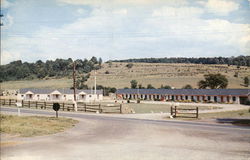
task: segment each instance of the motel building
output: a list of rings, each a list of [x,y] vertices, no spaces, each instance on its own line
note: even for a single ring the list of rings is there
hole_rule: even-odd
[[[198,102],[227,103],[242,104],[246,104],[246,102],[250,100],[250,89],[118,89],[116,93],[117,100],[118,99],[130,99],[134,100],[138,99],[145,100],[154,100],[165,101],[192,102]]]
[[[23,89],[20,89],[17,95],[17,99],[19,100],[23,100],[46,101],[73,101],[74,99],[74,90],[66,89],[42,89],[27,88]],[[94,90],[76,90],[76,101],[80,102],[84,102],[99,101],[103,100],[103,91],[101,90],[96,90],[96,94]]]

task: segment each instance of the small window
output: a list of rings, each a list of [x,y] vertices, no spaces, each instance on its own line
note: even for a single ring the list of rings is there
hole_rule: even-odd
[[[24,95],[21,95],[21,97],[24,97]]]
[[[208,96],[208,100],[211,100],[211,98],[212,97]]]
[[[89,95],[89,97],[92,97],[92,95]]]
[[[63,96],[66,97],[66,95]]]
[[[50,97],[50,95],[46,95],[49,97]]]
[[[38,98],[40,95],[37,95]]]

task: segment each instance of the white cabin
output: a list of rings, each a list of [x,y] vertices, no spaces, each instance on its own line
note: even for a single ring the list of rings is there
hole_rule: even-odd
[[[17,95],[17,99],[20,100],[30,100],[39,101],[37,100],[46,101],[73,101],[74,99],[74,91],[69,89],[40,89],[30,88],[26,88],[24,89],[20,89]],[[99,101],[103,100],[103,91],[101,90],[96,90],[96,94],[95,95],[93,90],[76,90],[76,101],[81,102],[86,102]]]

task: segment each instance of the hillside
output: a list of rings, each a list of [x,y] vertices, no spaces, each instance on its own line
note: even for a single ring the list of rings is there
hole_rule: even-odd
[[[178,64],[170,63],[172,64],[158,63],[131,63],[134,65],[130,69],[125,66],[129,63],[123,62],[112,62],[103,64],[101,69],[97,70],[97,84],[100,85],[119,88],[130,87],[130,81],[134,79],[136,80],[145,87],[147,84],[151,84],[155,87],[159,87],[162,85],[169,85],[176,88],[180,88],[187,84],[191,84],[192,86],[197,88],[197,82],[202,79],[204,74],[213,73],[220,73],[224,75],[228,78],[229,82],[228,88],[247,88],[242,86],[243,82],[243,78],[246,76],[250,77],[250,67],[242,66],[239,68],[235,66],[207,64]],[[66,78],[42,80],[11,81],[1,83],[1,88],[4,89],[33,88],[70,88],[72,85],[72,79]],[[94,85],[93,81],[94,79],[94,73],[92,70],[90,77],[86,83],[90,87]],[[238,78],[233,76],[238,73]]]
[[[250,67],[242,66],[239,68],[235,66],[207,64],[182,64],[150,63],[131,63],[134,65],[130,69],[125,66],[129,63],[123,62],[111,62],[113,64],[105,63],[101,69],[97,71],[97,84],[105,86],[110,86],[118,88],[130,87],[130,81],[134,79],[138,81],[138,84],[142,84],[145,88],[147,84],[151,84],[155,87],[159,87],[162,85],[169,85],[176,88],[180,88],[187,84],[191,84],[193,87],[197,87],[197,82],[202,79],[204,74],[213,73],[220,73],[224,75],[228,78],[229,82],[228,88],[246,88],[241,85],[245,76],[250,76]],[[93,72],[91,72],[91,75],[87,82],[89,86],[93,85]],[[238,73],[238,78],[233,76]]]

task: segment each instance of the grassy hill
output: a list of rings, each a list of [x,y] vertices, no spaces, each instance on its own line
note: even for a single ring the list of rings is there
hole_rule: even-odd
[[[236,66],[221,65],[197,64],[178,64],[150,63],[131,63],[133,64],[132,68],[128,68],[126,65],[130,63],[122,62],[113,62],[112,65],[106,63],[101,69],[97,71],[97,84],[105,86],[110,86],[118,88],[130,87],[130,81],[134,79],[136,80],[145,87],[149,84],[152,84],[153,86],[158,88],[162,85],[169,85],[176,88],[180,88],[187,84],[191,84],[193,87],[197,87],[197,82],[203,79],[203,74],[214,73],[220,73],[224,75],[228,78],[229,82],[228,88],[246,88],[242,86],[243,82],[243,78],[246,76],[250,76],[250,67],[242,66],[239,68]],[[93,71],[90,77],[87,82],[88,86],[93,84]],[[238,77],[233,76],[238,73]]]
[[[180,88],[187,84],[189,84],[197,88],[197,82],[202,79],[204,74],[213,73],[220,73],[224,75],[228,78],[229,82],[228,88],[247,88],[242,85],[243,83],[243,78],[246,76],[250,77],[250,67],[242,66],[239,68],[235,66],[208,64],[194,64],[154,63],[133,63],[132,68],[127,67],[128,62],[113,62],[111,63],[105,63],[101,69],[97,70],[97,84],[100,85],[119,88],[130,87],[130,81],[134,79],[136,80],[145,87],[149,84],[151,84],[155,87],[159,87],[162,85],[169,85],[176,88]],[[72,86],[72,80],[67,78],[63,78],[59,79],[40,80],[20,81],[10,81],[1,83],[1,88],[6,89],[31,88],[68,88]],[[93,87],[94,73],[92,70],[90,78],[86,82],[88,86]],[[234,76],[238,73],[238,77]]]

